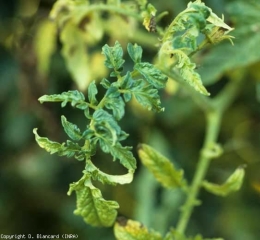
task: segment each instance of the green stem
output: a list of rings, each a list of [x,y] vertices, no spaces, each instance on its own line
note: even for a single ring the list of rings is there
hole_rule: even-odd
[[[201,184],[203,180],[204,179],[210,163],[211,158],[205,154],[203,153],[206,151],[202,151],[199,160],[197,167],[190,189],[189,194],[185,203],[182,208],[182,212],[178,223],[177,226],[177,230],[178,232],[183,234],[184,233],[186,228],[192,212],[195,205],[197,205],[197,196],[201,187]],[[209,149],[216,141],[217,139],[220,127],[221,120],[221,116],[220,112],[216,111],[208,113],[207,116],[207,126],[205,139],[203,147],[203,150]]]
[[[180,234],[184,234],[194,207],[196,206],[198,202],[197,197],[199,193],[201,186],[202,182],[204,179],[210,164],[210,162],[213,156],[206,153],[216,144],[220,129],[221,124],[221,120],[225,110],[229,107],[232,102],[237,94],[240,88],[243,78],[242,74],[238,81],[231,80],[229,84],[223,90],[215,99],[211,100],[210,105],[211,108],[205,108],[204,110],[206,115],[207,123],[205,139],[196,170],[193,180],[191,184],[189,193],[187,197],[186,201],[182,207],[182,211],[179,220],[177,224],[177,230]]]

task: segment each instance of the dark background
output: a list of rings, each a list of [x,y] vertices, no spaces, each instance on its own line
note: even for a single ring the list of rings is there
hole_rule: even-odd
[[[57,38],[58,49],[52,56],[49,74],[42,76],[37,70],[37,60],[34,45],[40,22],[47,18],[54,1],[50,0],[10,0],[0,2],[0,156],[0,234],[52,234],[75,233],[79,235],[79,239],[102,240],[114,239],[111,228],[94,228],[85,224],[80,217],[72,215],[75,208],[75,195],[67,196],[68,187],[70,183],[79,179],[84,166],[82,162],[48,154],[36,145],[32,129],[37,127],[41,136],[47,136],[51,139],[61,142],[67,140],[60,123],[61,113],[82,127],[86,123],[83,114],[69,107],[62,109],[59,104],[40,104],[37,99],[46,93],[59,93],[77,88],[70,76],[60,52],[60,43]],[[206,237],[222,237],[228,240],[258,240],[260,236],[259,222],[260,218],[260,108],[259,101],[260,57],[259,44],[260,19],[247,9],[227,5],[231,3],[241,5],[247,1],[205,1],[218,15],[225,14],[225,19],[238,30],[234,40],[235,46],[225,43],[199,55],[198,60],[202,59],[198,70],[202,75],[204,82],[214,97],[230,79],[234,80],[241,72],[246,79],[239,95],[224,117],[219,139],[225,152],[220,158],[213,161],[206,178],[220,184],[241,164],[247,164],[245,180],[241,190],[225,198],[217,197],[202,190],[200,197],[203,204],[194,210],[188,232],[191,236],[200,233]],[[130,134],[126,144],[132,145],[136,156],[136,146],[141,142],[149,143],[165,154],[186,171],[185,175],[188,180],[192,179],[201,146],[203,141],[205,121],[202,113],[185,91],[175,91],[176,86],[172,84],[173,91],[162,92],[162,105],[166,108],[164,113],[154,114],[133,106],[128,107],[124,118],[120,123],[123,129]],[[105,198],[118,201],[120,205],[119,214],[142,222],[158,231],[166,231],[170,226],[175,224],[179,213],[178,206],[184,197],[177,191],[165,192],[141,166],[138,161],[138,168],[134,182],[126,186],[100,186]],[[165,28],[177,13],[185,8],[187,1],[162,0],[153,2],[158,11],[169,11],[169,15],[160,22]],[[114,172],[121,171],[119,164],[111,161],[110,157],[98,152],[94,159],[101,168]],[[156,54],[155,49],[144,48],[144,57],[148,59]],[[250,1],[256,8],[260,6],[257,1]],[[102,41],[99,45],[101,51]]]

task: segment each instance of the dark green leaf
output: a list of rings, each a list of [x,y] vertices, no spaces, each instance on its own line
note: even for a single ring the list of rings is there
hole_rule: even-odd
[[[120,70],[122,67],[125,61],[122,57],[123,57],[123,50],[120,44],[116,41],[115,45],[113,47],[109,47],[107,44],[102,47],[102,54],[104,54],[106,59],[105,60],[105,65],[109,68],[115,69],[116,70]]]
[[[122,131],[120,127],[111,114],[110,114],[102,109],[99,109],[94,112],[93,117],[94,124],[96,135],[102,136],[102,138],[108,139],[112,141],[113,145],[114,144],[118,141],[119,136],[121,135]]]
[[[152,64],[146,62],[144,63],[139,63],[135,64],[134,69],[138,71],[151,85],[157,88],[164,88],[168,79],[167,76],[162,73],[159,69],[155,68]]]
[[[120,96],[120,93],[117,88],[113,87],[110,87],[107,92],[106,95],[106,97],[104,101],[104,106],[108,109],[112,110],[114,116],[116,120],[120,120],[124,115],[125,111],[125,104],[123,100]]]
[[[155,150],[151,147],[145,144],[140,144],[138,148],[138,153],[140,158],[142,162],[148,169],[148,170],[152,172],[154,176],[163,186],[167,188],[171,188],[180,187],[185,185],[185,182],[183,180],[183,170],[177,170],[171,161],[157,151]]]
[[[160,98],[158,94],[158,90],[153,88],[153,87],[148,85],[142,80],[136,80],[135,85],[132,89],[131,91],[132,93],[135,97],[138,102],[143,106],[149,110],[154,110],[152,111],[160,112],[164,110],[164,108],[161,108],[161,103]]]
[[[93,81],[89,84],[88,89],[88,97],[90,104],[95,105],[97,105],[98,101],[97,102],[96,96],[98,92],[95,82],[96,81]]]
[[[142,48],[136,44],[132,45],[134,44],[129,43],[127,46],[127,50],[129,54],[129,55],[131,58],[135,63],[139,63],[141,62],[142,54]]]
[[[108,201],[103,198],[101,193],[99,189],[95,188],[92,184],[89,178],[88,174],[85,174],[79,181],[71,184],[67,195],[71,195],[72,191],[76,191],[77,201],[77,207],[73,214],[82,216],[85,222],[93,226],[102,226],[107,227],[112,226],[114,222],[117,215],[117,210],[115,209],[119,208],[118,202],[112,201]]]
[[[68,121],[67,120],[65,116],[61,116],[61,119],[63,127],[65,131],[70,138],[75,141],[79,141],[82,137],[82,135],[79,128],[74,124]]]
[[[113,156],[114,160],[119,159],[120,163],[127,168],[127,169],[132,170],[136,169],[136,160],[130,150],[133,148],[129,147],[124,147],[118,142],[114,145],[111,144],[111,142],[104,139],[99,139],[101,149],[106,153],[110,153]]]

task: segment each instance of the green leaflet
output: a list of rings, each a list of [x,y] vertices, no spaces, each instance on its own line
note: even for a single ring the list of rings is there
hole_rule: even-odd
[[[163,74],[160,70],[154,67],[154,65],[146,62],[135,63],[134,69],[138,71],[147,81],[149,83],[153,86],[157,88],[164,88],[167,81],[168,77]]]
[[[88,104],[85,101],[85,99],[84,94],[76,90],[72,91],[71,91],[60,93],[62,94],[45,95],[39,98],[40,103],[49,102],[62,102],[61,105],[64,108],[69,101],[73,107],[76,107],[83,110],[87,108],[88,108]]]
[[[116,120],[120,120],[124,115],[125,111],[125,104],[122,98],[121,96],[120,98],[120,93],[116,87],[110,87],[107,91],[105,96],[106,96],[105,100],[104,101],[104,106],[108,109],[112,110],[113,116],[114,116]]]
[[[67,120],[65,116],[61,116],[61,121],[64,129],[67,134],[71,139],[75,141],[79,141],[82,137],[82,135],[79,128],[74,124],[68,121]]]
[[[142,55],[142,48],[136,44],[132,45],[134,44],[129,43],[127,46],[127,50],[129,55],[133,61],[133,62],[138,63],[142,62],[141,61]]]
[[[120,163],[125,167],[130,170],[132,170],[136,169],[136,160],[133,155],[131,151],[132,147],[123,147],[119,142],[114,145],[111,144],[111,142],[104,139],[99,139],[100,146],[102,150],[106,153],[110,153],[113,157],[114,160],[119,159]]]
[[[226,181],[224,184],[220,185],[208,182],[209,181],[203,181],[203,187],[208,191],[216,195],[224,197],[233,192],[237,191],[241,188],[243,181],[245,173],[244,167],[240,167],[235,170],[235,171]]]
[[[125,76],[120,86],[122,89],[124,100],[127,102],[131,100],[132,96],[132,94],[141,105],[149,110],[154,110],[152,111],[160,112],[164,110],[165,109],[161,107],[161,103],[160,98],[158,92],[158,90],[153,87],[154,86],[148,84],[142,79],[137,80],[133,80],[129,72],[125,75]]]
[[[107,44],[102,47],[102,54],[104,54],[106,59],[105,60],[105,65],[106,67],[114,69],[115,72],[113,72],[112,71],[111,76],[116,76],[116,72],[119,71],[121,71],[123,65],[125,61],[122,57],[123,57],[123,50],[120,44],[116,41],[115,45],[113,47],[109,47]]]
[[[159,233],[152,230],[149,230],[140,223],[136,221],[123,219],[121,218],[115,223],[114,228],[114,233],[117,240],[163,240],[162,236]]]
[[[37,128],[36,127],[33,131],[34,135],[35,133],[35,138],[39,146],[44,149],[51,154],[57,153],[60,156],[74,157],[79,160],[83,160],[89,156],[90,154],[90,150],[82,148],[78,144],[68,140],[64,143],[61,144],[57,142],[52,141],[47,138],[43,137],[40,137],[37,132]]]
[[[168,188],[172,188],[185,186],[185,184],[183,180],[183,170],[176,170],[173,164],[165,157],[151,147],[145,144],[140,144],[138,147],[138,153],[140,158],[142,162],[148,169],[148,170],[152,172],[154,176],[164,187]]]
[[[93,106],[97,105],[98,101],[97,102],[96,96],[98,92],[95,82],[96,81],[93,81],[89,84],[88,89],[88,97],[90,104],[95,105]]]
[[[67,195],[71,195],[72,191],[76,191],[77,203],[77,207],[73,214],[82,216],[85,222],[94,226],[102,226],[107,227],[112,226],[114,222],[117,215],[116,209],[120,207],[117,202],[113,201],[108,201],[103,198],[100,190],[94,187],[91,182],[87,175],[84,175],[79,181],[71,184]]]

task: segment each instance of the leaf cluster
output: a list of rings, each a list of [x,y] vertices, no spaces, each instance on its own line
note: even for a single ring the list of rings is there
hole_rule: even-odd
[[[69,194],[74,190],[77,196],[77,209],[75,213],[83,216],[84,220],[89,224],[105,226],[112,225],[116,216],[117,203],[112,201],[107,201],[103,199],[100,191],[92,185],[91,180],[96,180],[108,184],[125,184],[131,182],[136,168],[136,160],[131,151],[132,147],[122,145],[121,142],[127,138],[128,134],[122,130],[118,122],[124,115],[125,104],[134,98],[144,107],[150,110],[158,112],[162,110],[158,89],[162,88],[166,85],[167,78],[162,72],[153,65],[147,62],[142,62],[142,48],[138,45],[128,44],[127,50],[129,55],[133,62],[133,71],[124,71],[123,67],[125,62],[123,58],[123,49],[117,41],[113,47],[106,45],[102,48],[102,53],[105,57],[105,66],[111,71],[110,74],[112,81],[104,78],[99,85],[106,89],[103,99],[97,100],[98,88],[94,80],[88,87],[87,101],[83,94],[77,90],[65,92],[61,94],[45,95],[39,98],[40,103],[49,102],[61,102],[61,107],[65,107],[69,103],[73,107],[83,111],[87,122],[86,127],[83,131],[75,124],[68,121],[65,116],[61,116],[61,122],[64,130],[70,139],[61,144],[39,136],[36,129],[33,131],[38,144],[51,154],[55,153],[61,156],[74,157],[78,160],[86,160],[86,164],[82,179],[75,183],[71,184]],[[111,155],[114,161],[117,160],[128,170],[127,174],[119,176],[106,174],[96,167],[91,159],[99,147],[103,152]]]

